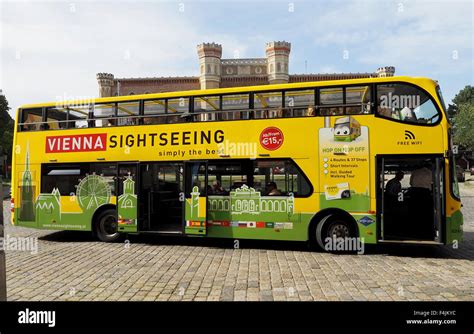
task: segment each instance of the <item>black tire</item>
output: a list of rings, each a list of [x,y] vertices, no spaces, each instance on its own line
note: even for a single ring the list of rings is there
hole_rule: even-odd
[[[123,236],[118,232],[118,228],[116,210],[112,209],[107,209],[100,213],[97,217],[95,223],[95,227],[94,231],[99,240],[106,242],[112,242],[117,241]]]
[[[352,223],[347,221],[347,218],[341,215],[335,214],[329,214],[322,219],[318,224],[315,230],[315,236],[316,242],[318,246],[321,250],[333,252],[341,252],[336,250],[328,250],[326,247],[326,242],[327,238],[352,238],[356,237],[356,231],[355,231]],[[345,250],[346,252],[351,250]]]

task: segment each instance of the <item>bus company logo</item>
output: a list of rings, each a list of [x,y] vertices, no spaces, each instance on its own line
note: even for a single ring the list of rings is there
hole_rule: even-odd
[[[405,130],[404,133],[404,140],[401,140],[397,141],[397,145],[401,146],[405,146],[422,145],[422,141],[420,140],[416,140],[416,137],[414,133],[408,130]]]
[[[59,153],[78,152],[101,151],[106,151],[107,133],[100,133],[98,134],[72,135],[58,136],[46,136],[46,153]]]
[[[263,130],[260,135],[260,143],[264,149],[271,150],[271,151],[279,149],[282,145],[284,141],[284,136],[282,132],[279,128],[275,127],[268,127]]]

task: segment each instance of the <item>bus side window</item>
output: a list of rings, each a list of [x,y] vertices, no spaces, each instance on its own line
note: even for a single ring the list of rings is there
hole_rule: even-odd
[[[150,100],[144,101],[144,119],[143,123],[148,125],[153,124],[159,124],[166,123],[166,100],[162,99],[158,99],[156,100]]]
[[[132,102],[128,102],[118,103],[117,108],[117,114],[118,118],[117,121],[118,125],[131,125],[138,124],[137,120],[138,120],[137,116],[139,115],[139,108],[140,104],[139,101],[130,101]]]
[[[48,108],[46,111],[46,124],[44,124],[43,129],[49,130],[50,129],[52,130],[63,129],[67,128],[67,110],[63,108]]]
[[[36,108],[32,109],[23,109],[21,112],[21,119],[20,130],[23,131],[36,131],[41,129],[42,115],[42,108]]]
[[[275,160],[272,159],[266,160],[261,159],[254,162],[253,184],[253,188],[259,191],[263,195],[270,195],[288,196],[291,194],[298,196],[306,196],[310,194],[311,187],[307,180],[297,167],[293,161],[287,159]]]
[[[362,114],[367,114],[371,113],[371,105],[370,86],[351,86],[345,88],[346,92],[346,98],[345,103],[353,106],[345,106],[345,114],[351,115]]]
[[[398,120],[406,123],[419,124],[432,124],[437,122],[440,118],[439,112],[435,104],[430,96],[420,89],[414,86],[406,84],[397,83],[395,84],[383,84],[377,85],[377,112],[379,116],[386,118]]]
[[[89,109],[91,108],[87,105],[80,105],[76,106],[72,106],[68,107],[68,128],[87,128],[89,124],[88,123]]]

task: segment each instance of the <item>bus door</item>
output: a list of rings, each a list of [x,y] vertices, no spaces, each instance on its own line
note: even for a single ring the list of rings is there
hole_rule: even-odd
[[[207,231],[207,183],[207,162],[203,161],[192,161],[185,163],[185,190],[184,207],[185,213],[184,217],[185,229],[185,233],[191,235],[206,235]]]
[[[138,205],[137,178],[138,163],[118,163],[117,192],[117,207],[118,229],[121,232],[137,232]]]
[[[378,155],[377,160],[378,177],[377,198],[377,220],[379,224],[379,240],[383,241],[404,242],[414,241],[419,242],[442,243],[442,223],[445,217],[444,208],[445,197],[444,190],[444,158],[440,155]]]
[[[183,187],[184,183],[184,168],[182,162],[150,162],[140,164],[140,185],[139,189],[140,199],[139,207],[140,217],[140,230],[154,232],[165,234],[183,234],[184,191]]]

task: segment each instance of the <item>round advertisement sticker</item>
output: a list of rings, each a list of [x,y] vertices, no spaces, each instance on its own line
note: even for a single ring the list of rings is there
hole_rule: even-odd
[[[268,150],[275,150],[281,147],[283,143],[284,139],[284,137],[282,132],[279,128],[273,127],[268,127],[261,132],[260,137],[260,143],[262,147]]]

